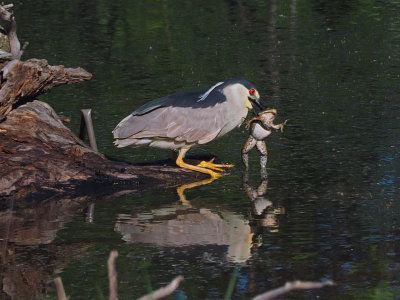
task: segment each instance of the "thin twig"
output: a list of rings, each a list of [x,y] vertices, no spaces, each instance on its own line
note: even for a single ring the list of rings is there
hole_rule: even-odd
[[[118,252],[115,250],[111,252],[107,263],[108,267],[109,289],[109,300],[118,300],[117,285],[117,274],[115,268],[115,263],[116,259],[118,256]]]
[[[157,290],[147,295],[141,297],[139,300],[153,300],[160,299],[167,296],[171,294],[178,288],[180,283],[184,280],[184,276],[178,276],[172,280],[168,285]]]
[[[54,279],[54,281],[57,293],[57,299],[60,300],[67,300],[67,298],[64,289],[62,281],[60,277],[58,277]]]
[[[13,7],[13,5],[0,5],[0,19],[4,21],[4,26],[6,30],[10,46],[12,57],[14,59],[20,59],[20,58],[22,54],[20,43],[17,36],[17,27],[14,14],[13,13],[8,11],[7,9],[9,9]]]
[[[23,45],[23,47],[22,45],[20,52],[21,50],[21,57],[23,53],[29,45],[29,42],[27,41],[25,41]]]
[[[300,281],[288,282],[283,286],[279,288],[266,292],[255,297],[253,300],[270,300],[282,295],[290,292],[294,290],[305,289],[315,289],[322,288],[326,286],[332,286],[336,284],[334,282],[329,280],[330,281],[320,282],[306,282]]]
[[[1,5],[6,9],[13,8],[13,4],[5,4],[7,5]]]

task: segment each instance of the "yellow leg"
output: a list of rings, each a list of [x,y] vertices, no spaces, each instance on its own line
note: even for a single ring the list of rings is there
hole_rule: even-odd
[[[213,178],[215,179],[220,177],[222,175],[207,168],[200,166],[196,165],[192,165],[184,162],[183,159],[186,153],[189,149],[187,148],[183,148],[181,149],[180,150],[178,156],[176,160],[176,164],[180,167],[199,172],[203,173],[208,174]]]

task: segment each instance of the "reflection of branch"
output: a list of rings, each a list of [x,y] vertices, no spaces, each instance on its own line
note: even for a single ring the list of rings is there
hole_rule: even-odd
[[[184,280],[183,276],[178,276],[172,280],[168,285],[157,290],[151,293],[140,298],[138,299],[141,300],[153,300],[160,299],[169,295],[173,293],[179,286],[179,284]]]
[[[109,300],[118,300],[117,285],[117,274],[115,268],[115,261],[118,256],[118,252],[114,250],[110,254],[107,264],[108,268],[109,288]],[[172,280],[168,285],[140,298],[139,300],[153,300],[160,299],[169,295],[173,293],[177,289],[179,285],[183,280],[183,276],[178,276]],[[61,300],[61,298],[58,299]]]
[[[300,281],[288,282],[283,286],[281,287],[256,296],[253,300],[270,300],[294,290],[305,289],[316,289],[321,288],[327,286],[331,286],[335,285],[334,282],[329,280],[330,281],[320,282],[306,282]]]
[[[118,252],[114,250],[115,251],[111,251],[107,264],[108,268],[109,288],[109,300],[118,300],[117,287],[117,274],[115,268],[115,263],[116,259],[118,256]]]

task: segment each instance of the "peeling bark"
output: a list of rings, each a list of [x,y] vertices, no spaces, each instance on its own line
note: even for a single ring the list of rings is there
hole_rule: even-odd
[[[91,79],[92,75],[88,72],[81,68],[64,68],[64,66],[49,66],[46,60],[31,59],[26,61],[12,60],[1,69],[0,74],[0,120],[4,119],[14,106],[22,102],[26,102],[34,99],[39,95],[44,93],[56,86],[67,84],[82,82]]]

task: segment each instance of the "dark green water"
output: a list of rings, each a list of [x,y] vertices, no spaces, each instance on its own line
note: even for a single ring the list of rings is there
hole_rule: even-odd
[[[18,259],[2,273],[11,282],[20,280],[17,265],[37,270],[39,283],[34,284],[25,277],[26,300],[31,286],[42,286],[41,298],[56,299],[54,290],[48,281],[60,274],[70,299],[107,299],[108,290],[106,261],[111,250],[119,250],[117,266],[120,299],[133,299],[168,282],[178,274],[186,278],[175,297],[183,299],[222,299],[227,291],[230,277],[238,270],[232,299],[247,299],[292,280],[320,281],[330,279],[337,283],[337,287],[290,293],[283,299],[400,299],[400,199],[399,195],[400,79],[400,3],[396,1],[305,1],[77,1],[28,1],[17,4],[16,11],[20,39],[31,43],[22,58],[46,58],[51,64],[85,68],[94,75],[90,82],[56,88],[40,99],[51,103],[57,112],[72,118],[69,127],[78,132],[80,108],[92,108],[99,151],[111,157],[135,163],[151,162],[168,158],[171,153],[155,149],[118,149],[113,146],[111,132],[118,122],[141,104],[172,92],[207,87],[230,77],[243,77],[256,85],[265,104],[278,110],[278,120],[290,119],[284,133],[274,133],[269,139],[268,183],[260,180],[257,151],[251,153],[249,183],[245,185],[240,150],[247,137],[247,131],[243,126],[220,140],[193,151],[197,155],[217,155],[223,162],[236,164],[231,174],[209,184],[186,190],[183,203],[174,189],[91,199],[94,222],[87,222],[88,206],[76,203],[73,212],[60,211],[57,219],[43,217],[29,225],[37,228],[39,238],[30,241],[23,228],[10,234],[23,238],[7,243]],[[24,299],[3,282],[2,299]],[[266,207],[261,216],[256,212]]]

